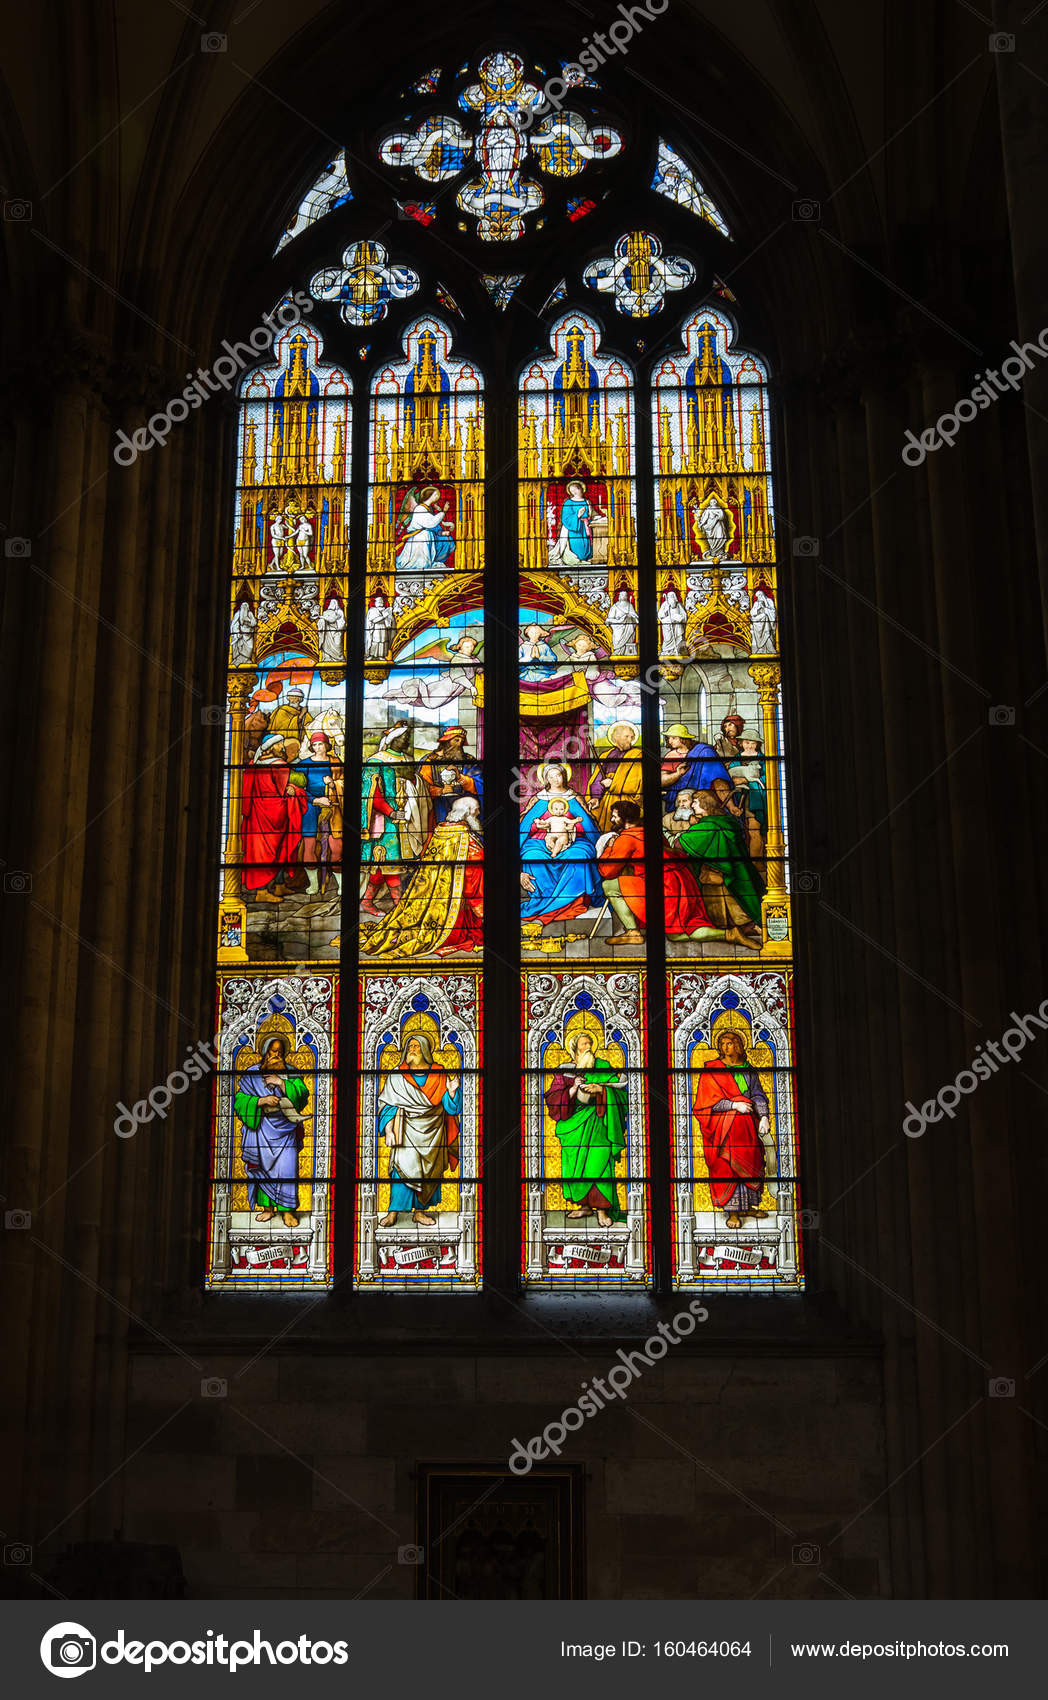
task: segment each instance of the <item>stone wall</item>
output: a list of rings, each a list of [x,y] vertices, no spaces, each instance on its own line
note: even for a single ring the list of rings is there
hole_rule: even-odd
[[[207,1356],[205,1375],[227,1381],[226,1397],[201,1397],[201,1373],[181,1358],[140,1352],[132,1363],[128,1449],[140,1448],[124,1471],[124,1538],[177,1546],[192,1597],[409,1598],[415,1593],[415,1568],[397,1562],[397,1547],[415,1542],[415,1462],[504,1465],[513,1437],[526,1441],[577,1400],[580,1384],[617,1360],[610,1348],[583,1358],[548,1356],[325,1355]],[[585,1541],[589,1598],[782,1598],[875,1597],[891,1593],[886,1515],[881,1370],[876,1353],[830,1359],[678,1355],[644,1372],[627,1400],[612,1406],[571,1437],[562,1457],[586,1464]],[[818,1547],[817,1562],[795,1562],[795,1548]]]

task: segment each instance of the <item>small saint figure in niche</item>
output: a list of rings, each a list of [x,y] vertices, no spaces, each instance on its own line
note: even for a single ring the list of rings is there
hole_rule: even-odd
[[[406,492],[397,521],[396,536],[398,548],[394,566],[397,571],[424,570],[439,566],[448,559],[454,548],[454,538],[445,529],[450,504],[441,502],[441,493],[435,485],[426,485],[418,489],[411,488]]]
[[[612,652],[617,655],[633,653],[637,647],[637,631],[639,624],[639,616],[631,601],[627,589],[620,589],[614,603],[607,614],[607,620],[612,636]]]
[[[593,521],[605,521],[606,516],[588,500],[585,483],[580,480],[572,480],[567,483],[565,498],[561,506],[558,536],[549,554],[549,564],[572,565],[590,561],[594,557],[593,534]]]

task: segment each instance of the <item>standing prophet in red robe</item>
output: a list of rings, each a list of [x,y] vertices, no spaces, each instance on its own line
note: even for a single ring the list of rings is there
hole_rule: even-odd
[[[762,1219],[768,1212],[758,1208],[766,1177],[765,1140],[769,1137],[770,1121],[769,1105],[757,1071],[748,1064],[744,1041],[734,1029],[723,1030],[716,1040],[717,1058],[707,1062],[698,1074],[693,1109],[700,1128],[713,1205],[725,1211],[727,1228],[740,1228],[746,1215]]]
[[[310,800],[300,779],[293,775],[287,762],[283,739],[275,734],[263,740],[242,777],[243,853],[244,865],[242,875],[244,890],[257,902],[279,902],[287,892],[286,880],[294,865],[302,835],[302,820]]]

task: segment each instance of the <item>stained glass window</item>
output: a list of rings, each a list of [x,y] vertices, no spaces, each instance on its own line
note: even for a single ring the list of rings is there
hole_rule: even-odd
[[[341,266],[322,269],[310,280],[310,292],[318,301],[339,303],[342,318],[346,324],[356,327],[372,326],[385,317],[391,301],[404,299],[416,293],[419,286],[419,275],[405,264],[389,264],[388,252],[380,242],[358,241],[350,244],[343,253]]]
[[[271,352],[242,380],[230,605],[208,1281],[226,1289],[321,1288],[346,1274],[354,1288],[390,1294],[480,1291],[494,1210],[484,1210],[483,1101],[498,1103],[497,1145],[520,1151],[509,1174],[520,1243],[497,1248],[528,1290],[591,1294],[684,1288],[765,1293],[799,1285],[792,923],[768,364],[740,339],[734,295],[718,274],[728,225],[681,151],[606,112],[612,101],[591,76],[560,78],[567,105],[550,111],[545,69],[505,46],[451,68],[411,67],[405,87],[422,102],[380,128],[369,193],[388,196],[378,241],[358,212],[340,150],[318,175],[276,247],[288,283]],[[615,199],[619,156],[647,163],[620,216]],[[293,239],[322,218],[324,225],[298,267]],[[477,241],[515,245],[478,268]],[[486,669],[485,641],[509,663]]]
[[[346,173],[345,149],[340,149],[304,196],[294,216],[281,236],[273,252],[278,253],[291,241],[319,219],[351,201],[353,197]]]
[[[352,381],[342,368],[323,362],[321,336],[301,321],[280,332],[271,360],[242,381],[229,646],[229,682],[218,937],[217,1040],[219,1067],[214,1107],[208,1264],[210,1283],[262,1286],[325,1285],[331,1277],[339,977],[339,908],[342,878],[345,670]],[[283,318],[298,311],[285,301]]]
[[[477,80],[460,90],[457,103],[461,116],[429,115],[410,130],[395,130],[384,138],[378,152],[383,164],[432,184],[448,182],[469,170],[473,173],[457,190],[456,203],[475,223],[476,233],[485,241],[514,240],[524,236],[527,218],[543,206],[547,193],[534,174],[535,168],[553,179],[575,178],[592,163],[612,159],[623,149],[623,136],[604,118],[566,109],[539,116],[548,103],[540,85],[531,79],[521,55],[500,49],[479,60]]]
[[[727,223],[713,200],[704,189],[695,173],[674,148],[661,139],[658,145],[658,156],[652,189],[708,222],[724,236],[729,236]]]
[[[525,274],[518,273],[500,275],[482,274],[481,280],[496,307],[504,311],[508,306],[520,284],[524,281]]]
[[[659,238],[649,231],[636,231],[625,234],[616,242],[613,255],[593,262],[584,269],[584,281],[593,289],[613,296],[618,311],[632,317],[647,317],[662,311],[667,293],[685,289],[695,281],[696,273],[691,262],[678,256],[664,255]]]

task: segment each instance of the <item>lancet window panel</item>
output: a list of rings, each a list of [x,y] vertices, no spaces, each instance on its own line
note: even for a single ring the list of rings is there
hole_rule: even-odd
[[[723,310],[704,306],[681,327],[681,348],[656,360],[651,383],[659,673],[660,760],[666,948],[669,977],[674,1282],[724,1292],[769,1292],[800,1285],[792,995],[793,931],[787,800],[790,779],[784,732],[771,469],[769,382],[766,363],[740,346],[735,322]]]
[[[370,397],[368,522],[360,683],[363,699],[359,828],[358,958],[360,1002],[355,1124],[354,1283],[390,1292],[477,1291],[481,1282],[481,1161],[482,977],[485,889],[484,802],[484,384],[478,368],[454,353],[452,331],[442,319],[423,314],[402,335],[403,359],[383,362],[373,374]]]
[[[349,574],[348,522],[353,383],[345,368],[324,360],[322,334],[284,299],[273,313],[286,325],[274,341],[273,358],[246,375],[241,384],[234,533],[231,566],[229,664],[218,903],[217,1077],[213,1113],[207,1280],[213,1286],[314,1287],[331,1282],[338,1026],[339,909],[341,900],[345,753],[345,645]]]
[[[418,968],[394,972],[364,972],[360,979],[354,1277],[357,1285],[395,1292],[438,1290],[463,1293],[477,1290],[481,1282],[482,995],[480,974],[451,968],[440,972]]]
[[[222,972],[218,988],[218,1068],[214,1084],[208,1247],[209,1285],[272,1289],[326,1286],[331,1282],[338,1081],[337,1062],[338,972],[317,968],[306,979],[297,972]]]

